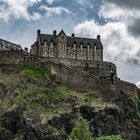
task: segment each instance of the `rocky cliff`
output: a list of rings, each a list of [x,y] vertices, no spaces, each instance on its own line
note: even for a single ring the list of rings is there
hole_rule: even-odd
[[[126,140],[140,140],[140,103],[138,97],[134,96],[123,91],[123,90],[110,88],[106,89],[102,88],[98,90],[95,90],[82,92],[69,88],[65,86],[61,83],[60,79],[50,73],[46,69],[30,66],[24,66],[13,69],[6,65],[0,65],[0,140],[66,140],[75,125],[76,119],[81,116],[88,121],[90,128],[91,132],[94,136],[99,137],[105,135],[120,135]]]

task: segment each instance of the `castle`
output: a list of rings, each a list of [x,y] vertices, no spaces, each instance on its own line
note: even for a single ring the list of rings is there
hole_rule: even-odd
[[[5,44],[9,43],[9,47],[13,45],[14,49],[11,47],[7,48],[8,45],[2,46],[2,49],[0,49],[0,65],[6,65],[10,70],[14,71],[16,67],[21,67],[24,65],[33,65],[37,67],[42,67],[48,70],[53,75],[57,76],[62,84],[67,86],[81,91],[96,90],[102,88],[102,90],[111,89],[118,89],[124,91],[129,94],[135,94],[137,97],[138,90],[135,84],[118,79],[116,65],[111,62],[103,61],[103,46],[101,42],[100,35],[98,35],[96,39],[91,38],[75,37],[74,33],[70,36],[67,36],[63,30],[57,35],[57,32],[55,31],[51,34],[42,34],[40,30],[37,30],[37,38],[31,48],[30,53],[26,47],[24,51],[21,47],[12,43],[10,44],[7,40]]]
[[[41,32],[39,29],[37,32],[37,39],[35,43],[31,46],[31,54],[32,54],[45,57],[65,58],[72,59],[86,60],[99,61],[103,61],[103,46],[100,40],[100,35],[97,36],[97,39],[79,37],[75,37],[75,34],[70,35],[72,36],[67,36],[63,30],[57,35],[57,31],[53,31],[53,34],[41,34]]]

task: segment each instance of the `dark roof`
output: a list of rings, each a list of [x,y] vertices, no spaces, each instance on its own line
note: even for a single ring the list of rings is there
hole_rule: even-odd
[[[0,42],[4,42],[13,46],[14,46],[18,47],[22,49],[20,45],[10,42],[6,40],[0,38]]]
[[[76,43],[79,47],[82,42],[83,45],[87,45],[90,44],[88,45],[94,46],[96,43],[97,47],[103,47],[101,42],[97,39],[88,38],[80,37],[75,37],[67,36],[68,41],[68,45],[71,46],[74,44],[72,43]],[[42,43],[45,41],[48,43],[52,43],[50,42],[54,41],[53,35],[49,34],[40,34],[40,38]],[[56,39],[58,35],[59,37],[59,33],[56,37]]]

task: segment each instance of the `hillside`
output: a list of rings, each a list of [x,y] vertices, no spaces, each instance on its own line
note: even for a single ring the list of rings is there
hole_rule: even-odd
[[[9,66],[5,65],[0,65],[0,140],[66,140],[71,133],[79,117],[83,117],[88,123],[92,134],[97,137],[115,135],[120,135],[126,140],[139,140],[140,134],[140,102],[138,98],[132,94],[128,94],[121,90],[117,89],[105,89],[101,88],[100,90],[87,91],[83,92],[64,86],[61,82],[56,76],[52,75],[45,69],[33,66],[26,66],[18,67],[13,69]]]

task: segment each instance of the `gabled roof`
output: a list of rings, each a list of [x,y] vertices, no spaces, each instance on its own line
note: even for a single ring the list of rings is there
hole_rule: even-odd
[[[8,46],[8,44],[14,47],[15,46],[20,49],[21,49],[23,48],[19,45],[8,41],[0,38],[0,43],[3,44],[1,43],[6,43]]]
[[[78,46],[80,46],[82,42],[83,45],[89,45],[94,46],[96,43],[97,47],[103,48],[101,47],[103,47],[101,41],[100,41],[97,39],[89,38],[79,37],[75,37],[67,36],[67,41],[69,42],[67,42],[69,46],[73,46],[74,41]],[[53,35],[49,34],[40,34],[40,37],[42,44],[43,42],[52,43],[50,42],[55,41],[55,37],[54,39]],[[62,30],[56,37],[56,38],[63,32],[65,31]]]

